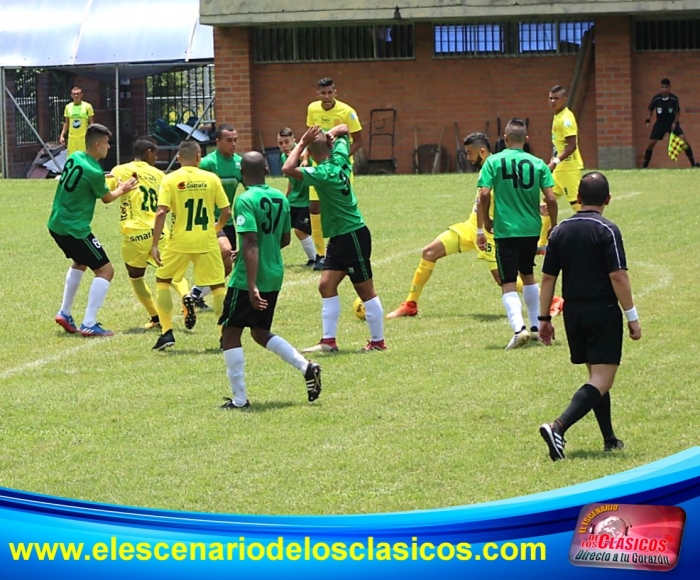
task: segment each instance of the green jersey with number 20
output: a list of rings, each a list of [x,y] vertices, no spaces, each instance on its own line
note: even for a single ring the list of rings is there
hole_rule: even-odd
[[[477,186],[491,188],[494,201],[494,238],[533,237],[539,236],[542,225],[539,207],[542,189],[555,186],[550,170],[542,160],[520,149],[509,148],[497,154],[489,156],[482,167]]]

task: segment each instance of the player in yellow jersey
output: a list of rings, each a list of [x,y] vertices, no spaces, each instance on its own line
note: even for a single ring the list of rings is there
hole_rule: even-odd
[[[483,261],[497,284],[501,286],[496,257],[493,233],[484,230],[483,221],[480,211],[477,192],[472,212],[466,221],[453,224],[423,249],[422,258],[414,275],[409,293],[405,301],[395,310],[386,315],[386,319],[392,319],[408,316],[416,316],[418,312],[418,301],[424,287],[430,278],[438,260],[450,255],[472,251],[476,251],[478,259]],[[467,159],[479,169],[491,154],[489,138],[484,134],[476,132],[467,136],[464,141]],[[517,283],[518,291],[522,291],[522,280],[518,279]],[[493,196],[488,214],[493,215]]]
[[[172,328],[172,314],[173,306],[169,285],[172,281],[182,278],[190,263],[194,264],[194,281],[197,286],[211,286],[215,314],[217,319],[222,315],[224,299],[226,294],[224,266],[216,234],[224,228],[230,216],[230,205],[219,177],[198,167],[201,160],[201,151],[197,142],[185,141],[180,144],[178,155],[181,168],[163,178],[158,195],[158,206],[152,240],[152,255],[159,267],[156,272],[156,306],[163,332],[152,349],[163,350],[175,343]],[[192,329],[196,322],[194,299],[187,294],[183,299],[186,328]],[[171,211],[175,216],[168,243],[160,256],[159,243],[167,214]],[[214,222],[215,208],[221,210],[218,221]]]
[[[307,110],[307,127],[317,126],[326,131],[343,124],[348,126],[350,141],[350,162],[352,166],[354,153],[362,147],[362,127],[356,112],[351,106],[336,99],[337,91],[332,78],[323,78],[318,81],[317,88],[317,95],[319,99],[309,104]],[[311,234],[316,248],[317,256],[314,270],[322,270],[325,253],[324,237],[321,223],[319,199],[314,187],[309,187],[309,209],[311,224]]]
[[[93,123],[94,117],[94,111],[91,104],[82,100],[83,96],[83,92],[81,88],[76,86],[71,89],[71,97],[74,101],[66,105],[64,109],[64,122],[60,136],[60,144],[66,145],[66,135],[68,136],[67,151],[68,156],[77,151],[86,151],[86,137],[87,127]]]
[[[553,112],[552,133],[553,156],[549,164],[555,183],[554,192],[557,198],[564,196],[576,213],[580,208],[577,199],[578,187],[581,177],[581,171],[584,166],[582,157],[579,149],[578,128],[576,119],[573,113],[566,105],[566,88],[556,84],[549,92],[549,105]],[[544,253],[547,243],[547,233],[552,226],[548,216],[543,216],[543,223],[538,248],[538,253]]]
[[[114,186],[120,181],[125,182],[133,176],[138,179],[138,187],[120,198],[120,230],[123,236],[121,251],[129,278],[137,298],[145,308],[150,319],[144,328],[149,329],[160,326],[157,310],[151,292],[144,279],[146,268],[151,259],[152,236],[158,203],[158,190],[165,174],[155,167],[157,155],[157,143],[149,137],[143,137],[136,140],[133,147],[134,161],[114,167],[110,172]],[[183,278],[172,285],[182,299],[189,291],[188,282]],[[169,235],[168,227],[164,225],[163,238],[167,239]]]

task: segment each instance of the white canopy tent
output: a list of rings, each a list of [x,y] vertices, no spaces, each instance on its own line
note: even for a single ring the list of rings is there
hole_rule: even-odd
[[[115,80],[115,91],[119,92],[119,80],[143,75],[184,63],[213,60],[213,28],[199,24],[199,0],[65,0],[58,2],[47,0],[0,0],[0,149],[4,167],[0,168],[3,175],[7,175],[7,129],[5,103],[6,90],[4,69],[64,67],[71,72],[108,76]],[[119,98],[116,94],[117,140],[119,145]]]

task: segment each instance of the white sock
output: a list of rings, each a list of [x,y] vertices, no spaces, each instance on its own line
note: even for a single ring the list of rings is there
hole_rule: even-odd
[[[67,315],[72,315],[72,308],[75,297],[85,271],[83,271],[70,267],[66,275],[63,299],[60,310]]]
[[[509,322],[515,334],[518,332],[525,326],[522,312],[522,305],[518,293],[514,291],[515,292],[509,292],[502,295],[502,301],[506,311]]]
[[[210,294],[211,294],[211,289],[209,286],[201,287],[197,286],[193,286],[190,293],[195,299],[203,298]]]
[[[280,336],[274,335],[267,343],[266,348],[277,355],[283,360],[303,373],[305,372],[310,362],[304,357],[284,339]]]
[[[324,339],[331,338],[336,338],[338,322],[340,315],[340,299],[338,295],[331,297],[322,299],[322,315],[323,337]]]
[[[537,284],[532,285],[523,285],[523,297],[528,313],[530,328],[534,327],[538,329],[539,325],[538,319],[539,313],[539,288]]]
[[[383,326],[383,309],[379,297],[375,296],[376,297],[364,303],[366,320],[370,330],[371,341],[375,342],[380,341],[384,339]]]
[[[300,243],[309,260],[315,260],[316,256],[316,251],[313,239],[310,235],[307,238],[300,240]]]
[[[225,350],[223,354],[226,366],[227,372],[233,396],[234,405],[241,406],[245,405],[247,398],[244,370],[244,356],[242,347],[239,347],[231,349]]]
[[[84,318],[82,324],[88,327],[92,327],[96,324],[97,314],[104,301],[110,286],[110,281],[100,277],[95,277],[91,285],[88,297],[88,302]]]

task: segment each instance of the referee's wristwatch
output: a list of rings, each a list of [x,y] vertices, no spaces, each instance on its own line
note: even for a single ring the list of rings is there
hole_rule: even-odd
[[[538,316],[537,320],[542,322],[546,321],[550,321],[552,320],[552,316],[550,315],[545,315],[543,316]]]

